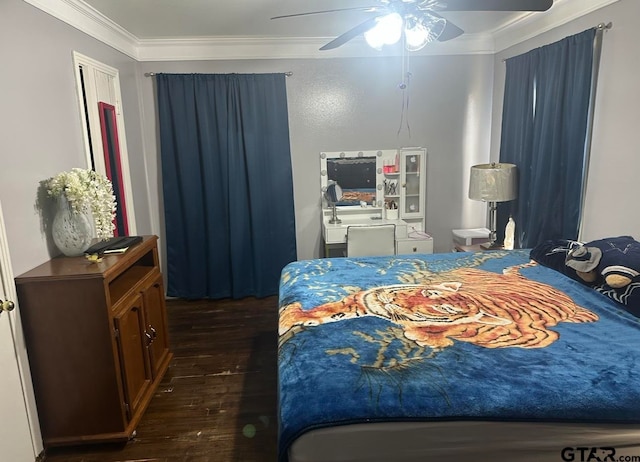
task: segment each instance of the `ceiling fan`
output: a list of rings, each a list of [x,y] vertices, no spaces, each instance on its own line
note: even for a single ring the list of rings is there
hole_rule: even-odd
[[[270,19],[278,19],[355,10],[374,13],[375,15],[345,32],[320,48],[320,50],[330,50],[339,47],[363,33],[368,44],[374,48],[380,49],[385,45],[396,43],[404,35],[405,47],[410,51],[417,51],[430,42],[437,40],[443,42],[457,37],[463,34],[463,30],[443,17],[438,13],[452,11],[547,11],[553,4],[553,0],[379,0],[380,4],[371,6],[340,8],[277,16]]]

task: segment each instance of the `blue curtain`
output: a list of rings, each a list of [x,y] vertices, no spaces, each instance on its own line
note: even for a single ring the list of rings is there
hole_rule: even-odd
[[[512,215],[516,223],[515,245],[521,248],[530,248],[548,239],[578,239],[580,213],[591,86],[595,29],[589,30],[507,60],[500,154],[500,162],[517,164],[519,175],[518,197],[515,201],[498,204],[498,236],[503,235],[508,216]]]
[[[295,224],[285,74],[222,74],[158,74],[156,78],[161,150],[162,178],[166,230],[168,295],[187,299],[261,297],[277,294],[281,269],[296,258]]]

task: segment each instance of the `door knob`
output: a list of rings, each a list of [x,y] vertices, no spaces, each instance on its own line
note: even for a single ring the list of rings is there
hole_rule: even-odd
[[[1,301],[0,299],[0,312],[5,311],[12,311],[15,307],[15,306],[14,302],[10,301],[11,300]]]

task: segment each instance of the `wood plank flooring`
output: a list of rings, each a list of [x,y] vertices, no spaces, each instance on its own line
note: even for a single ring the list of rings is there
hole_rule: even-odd
[[[191,462],[275,462],[277,452],[277,371],[277,296],[261,299],[248,298],[236,301],[190,301],[168,300],[167,305],[171,348],[175,357],[141,421],[135,438],[124,445],[91,445],[69,448],[51,448],[46,450],[44,460],[48,462],[122,462],[126,461]]]

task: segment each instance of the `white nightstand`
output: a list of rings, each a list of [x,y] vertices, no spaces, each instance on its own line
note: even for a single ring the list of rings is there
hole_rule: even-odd
[[[412,238],[408,238],[396,239],[396,254],[399,255],[423,253],[429,254],[433,253],[433,238],[428,238],[424,237],[419,239]]]
[[[456,251],[457,246],[472,246],[487,242],[490,240],[490,230],[485,228],[473,228],[469,229],[452,229],[452,236],[453,250]]]

